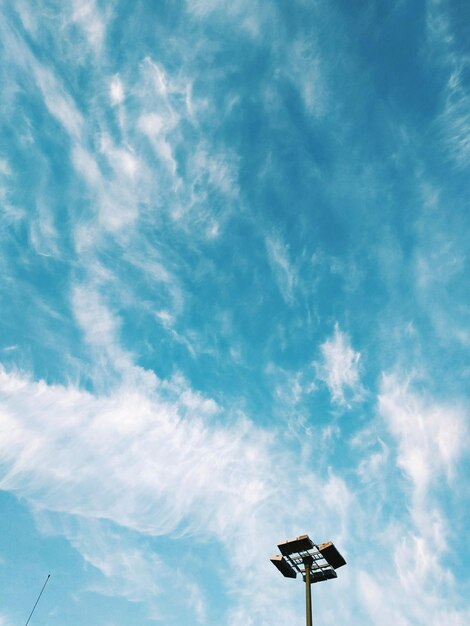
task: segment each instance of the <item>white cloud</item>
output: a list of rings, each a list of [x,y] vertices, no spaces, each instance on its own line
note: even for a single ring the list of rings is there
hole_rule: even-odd
[[[448,73],[448,78],[443,97],[444,104],[437,121],[440,128],[444,145],[447,153],[457,166],[465,169],[470,163],[470,98],[466,84],[465,78],[469,70],[469,58],[459,48],[456,35],[453,28],[448,4],[439,0],[431,0],[427,5],[427,24],[428,46],[429,53],[440,69],[444,68]]]
[[[463,74],[468,71],[468,66],[467,68],[456,70],[454,74],[450,77],[447,90],[447,102],[441,117],[447,145],[451,155],[459,166],[466,169],[470,164],[470,97],[463,79]]]
[[[360,603],[366,607],[371,622],[380,626],[395,624],[410,626],[425,624],[436,626],[443,624],[451,624],[455,626],[464,626],[468,623],[470,612],[466,606],[459,607],[445,564],[436,554],[434,546],[425,542],[419,537],[408,537],[404,528],[399,529],[405,534],[405,538],[398,537],[396,541],[395,558],[395,572],[387,567],[388,554],[383,544],[380,563],[376,563],[369,571],[359,570],[357,574],[357,590]]]
[[[454,548],[452,539],[456,531],[455,521],[446,519],[441,499],[442,489],[452,488],[452,483],[457,480],[458,464],[469,444],[464,411],[458,405],[440,403],[428,393],[416,391],[410,378],[389,374],[382,377],[378,399],[379,416],[394,440],[387,446],[382,443],[382,451],[366,460],[368,464],[378,465],[379,471],[383,464],[393,460],[409,482],[403,486],[393,478],[392,468],[381,472],[380,478],[386,497],[380,496],[380,506],[397,506],[401,501],[400,513],[380,526],[381,563],[371,562],[371,570],[359,572],[358,591],[372,621],[380,626],[395,623],[407,625],[427,623],[436,626],[442,623],[464,626],[468,622],[469,612],[457,599],[455,578],[450,565],[449,554]],[[368,438],[381,429],[377,422],[361,439]]]
[[[236,510],[244,502],[250,507],[267,496],[257,489],[257,472],[244,478],[243,463],[253,466],[263,462],[264,451],[257,445],[250,447],[251,434],[243,424],[227,430],[209,430],[205,423],[214,412],[214,405],[185,389],[176,381],[170,385],[154,382],[154,388],[145,389],[149,381],[141,381],[141,390],[123,388],[113,397],[97,399],[79,390],[48,387],[43,383],[34,383],[2,372],[1,380],[3,403],[2,428],[3,439],[2,458],[8,462],[9,468],[2,480],[3,487],[17,487],[31,494],[39,488],[42,505],[58,511],[72,512],[90,517],[107,517],[125,526],[157,534],[176,530],[194,508],[198,520],[191,523],[201,529],[206,525],[214,531],[236,523],[220,511],[213,517],[214,503],[212,497],[237,498]],[[237,480],[244,484],[242,500],[238,501]],[[17,418],[25,409],[30,414],[27,420]],[[102,476],[101,487],[97,490],[96,478]],[[247,449],[243,449],[243,442],[248,436]],[[44,422],[47,412],[51,417]],[[16,410],[14,397],[18,402]]]
[[[465,213],[464,200],[458,197],[449,198],[448,191],[445,186],[434,184],[424,177],[419,181],[422,200],[425,209],[416,223],[417,238],[414,256],[414,274],[415,294],[422,313],[428,317],[438,341],[445,345],[451,342],[466,350],[470,345],[470,332],[468,326],[466,282],[468,271],[468,260],[465,221],[460,218],[448,220],[447,209],[449,201],[456,203],[456,215]],[[457,377],[462,374],[458,370]]]
[[[212,12],[217,9],[220,4],[218,4],[217,0],[186,0],[188,10],[198,16],[204,16]]]
[[[230,22],[235,29],[240,29],[254,38],[259,37],[263,32],[263,26],[270,17],[272,18],[273,8],[267,3],[257,0],[186,0],[187,10],[198,18],[206,18],[213,14],[215,18]]]
[[[307,518],[316,519],[317,533],[329,526],[331,532],[344,528],[350,504],[346,485],[332,474],[326,485],[305,467],[300,468],[290,453],[278,447],[272,433],[257,428],[245,418],[225,417],[226,426],[220,425],[219,408],[213,401],[193,392],[182,379],[162,382],[148,373],[120,386],[110,395],[95,396],[73,387],[50,386],[19,375],[0,371],[0,458],[4,471],[0,484],[3,489],[14,491],[37,508],[79,516],[85,520],[107,519],[120,526],[141,533],[158,536],[191,533],[201,538],[212,538],[225,548],[232,573],[228,586],[239,589],[242,613],[260,617],[260,610],[272,595],[272,584],[266,596],[266,578],[271,570],[267,558],[281,536],[301,532]],[[121,548],[107,557],[97,538],[76,539],[76,548],[105,574],[112,578],[122,564],[128,572],[139,555]],[[156,585],[163,586],[165,577],[157,576]],[[279,582],[282,595],[291,593]],[[271,515],[275,502],[276,516]]]
[[[346,405],[351,401],[357,400],[361,398],[364,391],[360,381],[360,353],[356,352],[352,349],[348,335],[340,330],[339,325],[336,323],[333,337],[327,340],[321,345],[322,361],[315,364],[318,379],[324,382],[327,386],[332,397],[332,401],[340,405]]]
[[[163,132],[172,129],[177,121],[174,117],[170,118],[165,118],[161,115],[157,113],[149,113],[141,116],[138,121],[138,129],[148,136],[154,138]]]
[[[115,105],[121,104],[124,100],[124,87],[119,75],[115,75],[112,79],[110,85],[110,89],[109,91],[111,103]]]
[[[95,0],[73,0],[71,7],[71,14],[70,18],[72,22],[78,24],[83,31],[91,48],[98,52],[101,50],[105,39],[106,31],[106,20],[104,16],[97,6]]]
[[[35,508],[33,511],[36,524],[43,535],[62,535],[76,549],[86,563],[89,574],[85,590],[111,597],[122,597],[129,601],[143,603],[148,619],[166,623],[167,614],[172,612],[172,607],[177,606],[178,610],[195,617],[198,623],[205,623],[207,610],[204,591],[191,570],[194,565],[195,557],[186,552],[181,560],[181,568],[172,559],[166,564],[155,550],[155,539],[152,546],[147,537],[130,532],[103,519],[94,519],[55,513]]]
[[[296,278],[296,274],[290,262],[288,248],[277,236],[268,236],[265,241],[268,256],[268,260],[280,291],[287,304],[292,304],[294,299],[294,290]]]
[[[38,24],[37,23],[36,17],[31,9],[30,3],[26,0],[18,0],[15,4],[15,9],[21,21],[23,28],[29,33],[36,37]]]
[[[45,203],[39,198],[36,203],[36,219],[30,223],[30,240],[33,247],[38,254],[45,256],[56,256],[59,254],[58,235],[56,227],[54,223],[54,217],[53,213]]]
[[[166,164],[170,173],[174,176],[176,173],[176,162],[173,153],[173,149],[170,141],[166,138],[166,134],[177,122],[174,116],[170,114],[164,117],[160,114],[156,113],[152,113],[142,115],[137,122],[137,128],[147,136],[156,154],[162,162]]]
[[[44,103],[50,113],[62,126],[73,142],[77,141],[81,135],[84,123],[83,117],[72,97],[66,91],[60,80],[48,66],[40,62],[23,40],[18,37],[8,23],[3,23],[0,27],[0,31],[8,52],[9,60],[13,64],[32,76],[43,97]]]
[[[436,403],[414,391],[409,379],[401,380],[395,375],[385,375],[382,380],[379,398],[379,411],[391,433],[395,437],[398,448],[397,464],[410,480],[417,497],[423,498],[434,481],[443,475],[449,482],[454,475],[456,466],[468,444],[468,432],[465,422],[465,414],[461,407]]]
[[[79,326],[83,331],[86,343],[90,346],[93,352],[95,366],[103,372],[108,372],[110,379],[118,372],[125,372],[131,370],[131,356],[120,347],[119,340],[120,320],[112,314],[104,302],[97,289],[89,285],[76,285],[73,290],[72,297],[72,307]]]
[[[92,154],[81,146],[79,145],[72,150],[72,161],[75,168],[81,175],[89,185],[99,185],[101,178],[100,170],[93,154]]]
[[[162,590],[158,583],[171,573],[155,552],[148,549],[148,546],[140,545],[136,539],[125,535],[119,528],[113,527],[105,520],[85,518],[79,516],[57,515],[37,508],[34,513],[39,530],[46,535],[63,535],[81,555],[84,561],[102,574],[99,580],[92,582],[88,589],[104,595],[124,597],[133,602],[147,601],[160,594]]]
[[[372,622],[378,626],[389,626],[392,624],[399,626],[410,626],[410,622],[403,614],[401,607],[397,604],[395,599],[391,600],[389,590],[383,587],[382,581],[376,579],[367,572],[361,571],[358,574],[358,589],[362,602],[366,607]]]
[[[280,408],[285,414],[290,415],[301,405],[306,398],[316,390],[316,388],[311,371],[306,372],[302,370],[292,372],[269,363],[266,369],[266,373],[270,376],[271,384],[273,388],[276,401],[276,406]]]
[[[289,52],[288,79],[293,80],[299,91],[305,106],[308,111],[318,118],[326,112],[327,93],[322,68],[322,61],[316,41],[312,38],[306,38],[298,39],[293,42]]]
[[[140,64],[141,79],[136,88],[136,92],[142,100],[142,109],[138,115],[136,122],[136,128],[146,136],[152,147],[156,156],[166,165],[172,177],[176,176],[176,161],[174,155],[174,143],[175,139],[172,135],[183,117],[190,114],[187,108],[187,96],[188,82],[169,78],[163,67],[148,57]],[[181,101],[184,97],[184,107]]]
[[[35,58],[30,57],[30,64],[39,87],[42,93],[45,104],[52,116],[58,120],[73,140],[79,140],[81,136],[84,122],[83,117],[72,98],[64,89],[52,71],[45,66],[40,64]]]
[[[381,532],[377,537],[379,552],[362,555],[362,563],[357,565],[355,576],[356,597],[367,612],[371,622],[380,626],[388,626],[393,623],[405,626],[417,626],[423,624],[434,626],[450,623],[456,626],[466,626],[470,613],[468,608],[457,599],[455,581],[446,560],[448,556],[446,543],[441,536],[436,536],[432,542],[429,537],[421,535],[418,530],[413,531],[406,521],[389,520],[389,524],[382,526]],[[428,520],[433,524],[434,510],[429,510]],[[366,563],[370,565],[368,569],[363,568]]]
[[[388,447],[380,438],[376,441],[380,449],[372,452],[364,456],[360,462],[358,468],[357,467],[358,474],[364,483],[369,483],[383,480],[383,471],[387,466],[390,456],[390,452]]]
[[[107,134],[103,134],[100,143],[100,150],[106,157],[118,176],[122,175],[131,179],[135,179],[142,167],[132,148],[128,146],[122,147],[117,147],[112,140]]]
[[[236,159],[227,154],[215,154],[214,151],[210,151],[210,147],[207,144],[204,148],[200,145],[191,161],[191,166],[193,177],[199,184],[200,188],[203,177],[207,177],[209,185],[224,193],[228,197],[237,195],[238,187],[236,181],[236,169],[234,166]]]
[[[207,611],[206,600],[199,584],[193,580],[182,579],[181,583],[178,579],[177,584],[180,584],[185,591],[186,597],[192,612],[196,619],[197,623],[202,624],[206,623]]]
[[[110,232],[117,234],[124,232],[130,234],[135,223],[139,216],[138,203],[148,191],[148,184],[146,180],[146,168],[140,162],[130,146],[118,147],[104,134],[100,143],[101,152],[106,158],[112,169],[112,173],[105,173],[94,153],[79,145],[72,150],[72,161],[75,168],[88,186],[88,190],[94,201],[94,208],[98,209],[91,214],[88,222],[81,221],[76,225],[75,236],[77,248],[90,247],[98,240],[103,233]]]
[[[10,176],[11,174],[11,169],[7,160],[7,159],[3,158],[0,158],[0,174],[4,175],[5,176]]]

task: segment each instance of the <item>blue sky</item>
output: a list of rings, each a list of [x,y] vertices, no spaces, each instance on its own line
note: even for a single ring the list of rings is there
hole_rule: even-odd
[[[117,626],[134,624],[259,626],[303,623],[302,582],[283,579],[267,560],[280,540],[306,532],[317,542],[333,539],[349,563],[334,581],[314,586],[314,610],[319,624],[463,626],[470,623],[468,516],[469,491],[470,331],[469,257],[470,75],[469,4],[459,0],[230,0],[111,0],[1,0],[0,37],[0,270],[0,626],[24,624],[48,572],[52,577],[31,624]]]

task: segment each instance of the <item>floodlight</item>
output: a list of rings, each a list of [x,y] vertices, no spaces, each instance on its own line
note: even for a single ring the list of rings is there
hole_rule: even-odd
[[[337,573],[333,570],[330,569],[326,570],[320,570],[311,572],[310,581],[312,584],[318,582],[330,579],[337,578]],[[305,576],[304,581],[305,583]]]
[[[282,555],[275,555],[270,558],[271,561],[284,576],[290,578],[296,578],[297,572],[293,569]]]
[[[306,620],[307,626],[312,626],[311,595],[311,584],[337,578],[336,569],[346,564],[345,560],[331,541],[318,545],[311,540],[308,535],[301,535],[293,539],[281,542],[277,545],[281,553],[270,558],[270,560],[283,575],[288,578],[296,578],[297,573],[301,574],[306,585]]]
[[[319,545],[319,550],[322,555],[327,562],[335,569],[339,568],[346,564],[345,560],[336,548],[332,542],[327,542]]]
[[[291,540],[287,540],[278,544],[278,547],[284,557],[285,556],[295,553],[305,552],[312,549],[314,545],[310,538],[306,535],[302,535]]]

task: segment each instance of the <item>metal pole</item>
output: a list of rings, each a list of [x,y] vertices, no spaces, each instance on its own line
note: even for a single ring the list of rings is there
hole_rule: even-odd
[[[313,562],[313,558],[310,556],[304,557],[303,561],[305,566],[305,574],[306,596],[306,626],[312,626],[312,617],[311,594],[311,566]]]

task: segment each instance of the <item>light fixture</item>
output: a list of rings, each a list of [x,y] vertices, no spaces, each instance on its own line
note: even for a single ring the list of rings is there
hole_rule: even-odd
[[[306,626],[312,626],[311,593],[311,584],[331,579],[337,578],[336,569],[346,564],[345,560],[331,541],[318,545],[311,540],[308,535],[301,535],[293,539],[281,542],[277,545],[281,553],[269,558],[283,576],[289,578],[296,578],[297,572],[301,574],[306,585]]]

